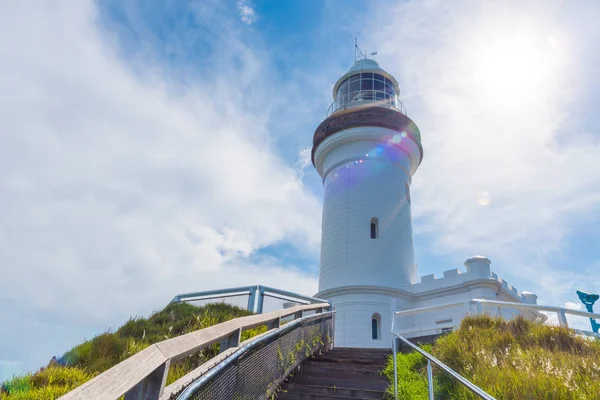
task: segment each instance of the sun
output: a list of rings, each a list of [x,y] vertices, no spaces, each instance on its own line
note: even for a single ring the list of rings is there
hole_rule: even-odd
[[[518,106],[530,101],[535,101],[546,93],[548,86],[553,84],[560,59],[560,50],[556,38],[540,30],[526,29],[518,29],[514,31],[501,30],[484,35],[476,39],[470,47],[469,56],[472,82],[477,93],[483,101],[492,102],[495,106],[508,108],[512,105]]]

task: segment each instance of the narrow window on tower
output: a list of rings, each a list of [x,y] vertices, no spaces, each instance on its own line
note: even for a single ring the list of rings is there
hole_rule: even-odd
[[[380,315],[376,313],[374,314],[373,314],[371,323],[372,325],[372,340],[376,340],[380,339]]]
[[[405,183],[405,185],[406,199],[409,204],[411,204],[410,192],[410,188],[408,184],[409,183]]]
[[[377,239],[378,237],[378,219],[376,218],[372,218],[370,224],[370,235],[371,239]]]

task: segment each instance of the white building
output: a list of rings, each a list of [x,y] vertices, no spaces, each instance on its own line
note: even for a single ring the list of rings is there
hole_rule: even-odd
[[[482,298],[535,304],[537,298],[534,294],[518,292],[490,270],[490,259],[478,256],[465,261],[466,271],[452,270],[444,272],[443,279],[429,275],[418,278],[413,253],[410,188],[412,178],[424,157],[420,133],[414,121],[407,117],[397,97],[400,91],[397,80],[371,59],[360,59],[335,84],[333,90],[334,102],[327,117],[315,131],[312,152],[313,163],[323,181],[324,193],[319,289],[316,297],[331,300],[336,308],[335,345],[341,347],[386,348],[391,346],[391,312]],[[456,325],[466,312],[459,309],[449,309],[425,316],[416,316],[401,322],[405,327],[414,327],[423,335],[438,331],[436,327]]]

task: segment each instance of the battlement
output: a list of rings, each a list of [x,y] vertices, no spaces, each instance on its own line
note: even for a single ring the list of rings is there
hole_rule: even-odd
[[[457,268],[444,271],[442,278],[436,278],[434,274],[425,275],[421,277],[420,281],[412,285],[412,291],[417,294],[434,291],[466,284],[477,281],[479,282],[487,280],[499,283],[503,289],[511,295],[515,300],[519,298],[522,303],[537,304],[537,296],[529,292],[520,292],[514,287],[491,271],[491,262],[488,258],[481,256],[475,256],[465,261],[466,272],[461,271]]]

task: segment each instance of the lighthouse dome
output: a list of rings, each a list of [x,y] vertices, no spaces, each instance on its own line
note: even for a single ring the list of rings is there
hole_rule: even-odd
[[[362,59],[355,62],[355,63],[348,71],[348,73],[355,71],[359,71],[362,69],[381,69],[376,61],[372,59]]]

